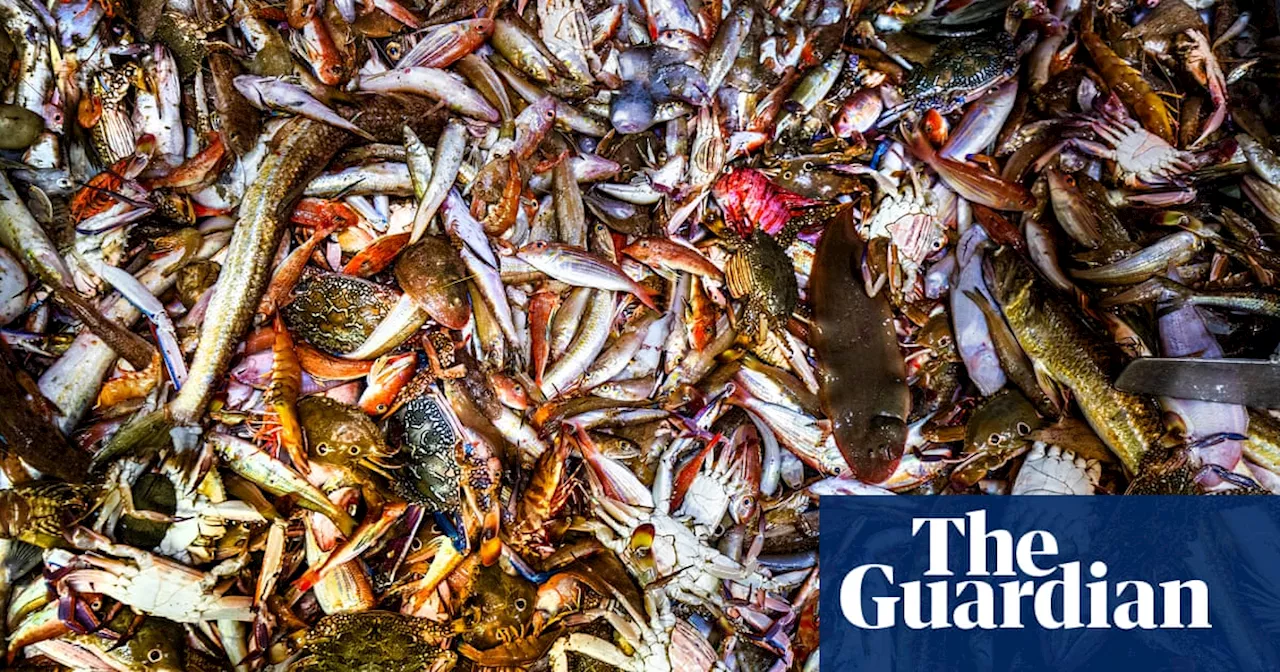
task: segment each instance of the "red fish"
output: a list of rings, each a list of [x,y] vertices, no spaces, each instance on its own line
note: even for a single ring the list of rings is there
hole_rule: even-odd
[[[771,235],[776,235],[790,219],[794,210],[820,203],[775,186],[761,171],[753,169],[735,169],[719,179],[713,187],[713,193],[725,214],[726,223],[734,227],[739,234],[744,236],[750,234],[753,221],[756,227]]]

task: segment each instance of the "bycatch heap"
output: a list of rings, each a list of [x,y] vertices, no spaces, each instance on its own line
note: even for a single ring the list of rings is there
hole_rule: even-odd
[[[8,664],[120,670],[438,670],[486,667],[662,671],[814,669],[819,658],[817,549],[821,495],[1240,493],[1280,492],[1280,420],[1265,408],[1120,390],[1117,376],[1138,356],[1266,360],[1279,342],[1280,32],[1275,3],[1240,0],[919,2],[915,0],[0,0],[0,115],[0,593]],[[1035,616],[1045,582],[1020,583],[1013,614],[988,610],[1001,596],[982,594],[972,616],[952,583],[869,570],[862,591],[879,590],[883,614],[861,614],[866,623],[923,622],[935,599],[952,627],[990,627]],[[1120,582],[1086,564],[1056,569],[1079,593],[1081,612],[1051,619],[1149,627]]]

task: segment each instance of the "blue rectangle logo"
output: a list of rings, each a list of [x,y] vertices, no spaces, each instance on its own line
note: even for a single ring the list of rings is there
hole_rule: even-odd
[[[943,672],[1014,671],[1061,672],[1211,671],[1243,672],[1280,670],[1280,499],[1269,497],[1125,497],[944,496],[938,497],[823,497],[820,509],[820,666],[823,671]]]

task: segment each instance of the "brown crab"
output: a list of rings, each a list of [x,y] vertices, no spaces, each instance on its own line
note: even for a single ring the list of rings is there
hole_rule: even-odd
[[[302,656],[290,665],[289,672],[337,672],[341,671],[378,672],[443,672],[452,668],[457,662],[457,655],[440,644],[454,632],[451,626],[426,619],[385,611],[368,611],[359,613],[333,614],[323,618],[307,631],[303,640]]]
[[[786,343],[785,331],[787,322],[799,304],[799,290],[793,262],[786,250],[796,239],[799,232],[817,222],[826,221],[839,206],[820,206],[800,211],[793,215],[774,237],[756,227],[747,235],[741,235],[731,227],[725,227],[720,233],[731,252],[725,266],[726,287],[733,298],[744,300],[741,316],[736,316],[735,323],[740,338],[746,340],[762,358],[776,365],[785,365],[774,352],[763,349],[771,332],[777,336],[781,343]]]
[[[388,478],[397,465],[392,459],[398,451],[387,444],[381,431],[359,408],[322,396],[309,396],[301,400],[297,406],[299,421],[306,434],[310,460],[313,465],[329,469],[332,473],[324,487],[326,491],[354,484],[375,485],[370,471]]]

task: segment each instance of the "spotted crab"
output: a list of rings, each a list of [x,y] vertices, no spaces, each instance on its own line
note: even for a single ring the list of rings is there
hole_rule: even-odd
[[[457,452],[460,436],[450,410],[434,393],[412,398],[401,407],[396,417],[401,429],[401,441],[405,462],[404,467],[397,471],[395,481],[398,491],[412,502],[422,504],[435,511],[457,511],[460,503],[459,494],[462,472],[457,460]]]
[[[769,346],[771,340],[784,344],[788,342],[785,332],[787,323],[799,302],[799,287],[793,262],[787,251],[802,229],[826,220],[837,206],[820,206],[800,210],[788,216],[775,235],[770,235],[763,224],[744,232],[741,227],[725,226],[721,233],[731,253],[725,264],[726,283],[731,297],[744,300],[741,316],[736,316],[735,325],[741,338],[751,344],[756,353],[771,364],[787,367],[786,355]]]
[[[895,122],[910,112],[921,113],[930,109],[947,114],[983,96],[989,91],[1012,78],[1017,72],[1020,50],[1008,33],[1001,31],[991,36],[948,38],[939,44],[928,62],[910,71],[900,87],[904,102],[885,111],[877,125],[883,128]]]
[[[322,274],[298,284],[293,299],[281,312],[289,328],[309,343],[331,354],[340,355],[350,352],[361,346],[383,319],[389,314],[399,298],[397,291],[382,285],[348,275]]]
[[[305,633],[302,644],[302,655],[289,666],[290,672],[344,672],[349,671],[372,672],[443,672],[453,668],[457,661],[456,654],[440,644],[453,633],[451,626],[426,619],[385,611],[368,611],[359,613],[335,614],[324,617]]]

